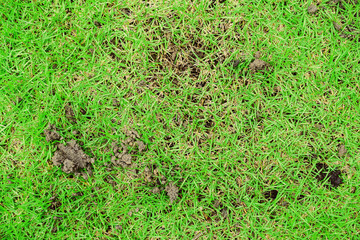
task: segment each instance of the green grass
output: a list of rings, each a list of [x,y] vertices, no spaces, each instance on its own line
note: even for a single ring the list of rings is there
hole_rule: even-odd
[[[360,71],[360,4],[344,0],[341,5],[320,1],[317,14],[309,15],[306,9],[313,1],[260,0],[256,1],[230,0],[210,6],[211,1],[101,1],[23,1],[9,0],[0,2],[0,236],[5,239],[105,239],[118,237],[122,239],[261,239],[354,239],[360,230],[359,213]],[[76,139],[88,154],[96,158],[93,177],[88,180],[64,173],[50,161],[56,146],[45,141],[44,130],[49,122],[55,124],[65,140]],[[126,139],[124,128],[137,130],[148,145],[148,151],[134,156],[138,173],[132,178],[129,170],[116,167],[110,173],[105,169],[112,156],[111,143]],[[158,168],[158,177],[177,184],[180,190],[179,198],[171,204],[165,190],[158,194],[150,193],[155,183],[146,183],[143,174],[145,167]],[[318,162],[326,163],[331,170],[341,169],[344,182],[337,188],[329,188],[313,176],[315,167]],[[262,53],[260,58],[271,65],[272,71],[252,72],[248,68],[258,50]],[[76,122],[66,117],[64,107],[70,103],[74,111]],[[338,157],[338,144],[345,144],[347,156]],[[265,199],[265,193],[272,190],[278,190],[276,199]],[[337,31],[332,22],[342,23],[344,33]],[[83,196],[71,197],[74,192],[83,192]],[[237,68],[232,66],[234,60],[241,60]],[[113,99],[118,99],[120,106],[113,106]],[[73,137],[73,130],[77,130],[82,134]],[[346,27],[351,25],[354,31],[348,33]],[[117,224],[123,227],[122,231],[116,229]],[[110,177],[115,184],[108,184]]]

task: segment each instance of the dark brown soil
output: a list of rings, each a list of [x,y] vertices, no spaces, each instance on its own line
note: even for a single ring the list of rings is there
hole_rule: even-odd
[[[339,170],[330,171],[328,165],[324,163],[317,163],[316,165],[315,176],[318,181],[322,181],[326,180],[330,183],[332,187],[336,188],[343,183],[343,181],[341,177],[341,171]]]
[[[276,199],[277,195],[278,195],[278,191],[276,190],[272,190],[268,191],[264,193],[264,197],[269,200],[271,199],[272,200]]]
[[[301,195],[298,196],[297,199],[299,201],[303,200],[306,196],[301,194]]]
[[[50,204],[49,209],[54,210],[58,209],[62,204],[58,198],[56,194],[50,198],[50,202],[51,200]]]

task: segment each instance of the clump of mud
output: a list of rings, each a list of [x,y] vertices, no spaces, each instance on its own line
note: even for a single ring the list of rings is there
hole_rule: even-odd
[[[341,144],[340,146],[339,144],[338,151],[338,155],[340,158],[345,156],[347,152],[347,148],[346,150],[345,145]]]
[[[270,67],[270,64],[264,61],[259,59],[255,59],[250,65],[250,67],[249,65],[251,71],[254,72],[265,70],[268,71]]]
[[[167,193],[170,199],[170,203],[173,203],[178,197],[179,188],[173,183],[171,181],[165,188],[165,190]]]
[[[44,133],[46,137],[46,141],[49,142],[55,141],[56,140],[60,140],[62,139],[59,133],[58,133],[56,128],[55,125],[49,124],[47,129],[44,130]]]
[[[59,143],[56,144],[57,148],[53,157],[52,156],[52,161],[55,166],[61,167],[63,172],[67,173],[81,174],[86,178],[88,178],[86,174],[82,172],[83,169],[87,170],[88,174],[92,176],[92,164],[94,163],[94,159],[89,157],[82,149],[79,145],[75,140],[70,140],[66,145]],[[54,125],[49,124],[48,129],[43,130],[45,134],[47,142],[52,142],[56,140],[62,140],[62,138],[58,132]]]
[[[264,197],[268,200],[275,200],[278,194],[278,191],[276,190],[269,190],[271,191],[267,191],[264,193]]]
[[[343,181],[341,177],[341,171],[339,170],[330,171],[328,165],[324,163],[317,163],[316,165],[315,176],[318,181],[323,181],[327,179],[327,180],[331,185],[332,187],[336,188],[343,183]]]
[[[135,130],[125,130],[125,134],[126,134],[128,138],[122,142],[121,141],[120,146],[119,146],[118,142],[114,142],[112,145],[114,155],[111,160],[112,163],[116,166],[121,166],[125,168],[130,167],[132,164],[132,157],[128,150],[128,146],[137,146],[137,148],[140,153],[147,149],[145,143],[140,140],[141,137],[139,133]]]
[[[112,144],[114,155],[113,157],[112,155],[111,162],[116,166],[121,166],[125,168],[128,167],[130,167],[132,163],[132,156],[128,153],[128,149],[126,145],[122,143],[121,144],[121,148],[116,141]]]
[[[307,10],[309,14],[315,14],[318,10],[316,5],[312,4],[308,7],[308,9]]]
[[[81,169],[87,169],[91,176],[92,171],[91,170],[91,166],[94,162],[94,159],[89,157],[76,142],[75,140],[71,140],[65,145],[61,143],[57,144],[57,149],[52,159],[54,166],[62,166],[62,170],[66,173],[79,173]]]

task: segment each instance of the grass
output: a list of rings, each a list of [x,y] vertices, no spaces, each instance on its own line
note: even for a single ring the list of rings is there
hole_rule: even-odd
[[[358,219],[359,203],[360,75],[359,59],[360,55],[360,5],[348,0],[338,4],[319,1],[317,14],[311,15],[306,10],[313,1],[235,1],[229,0],[222,3],[207,1],[46,1],[14,1],[0,2],[0,180],[0,236],[5,239],[104,239],[118,237],[122,239],[319,239],[354,239],[360,229]],[[50,161],[56,146],[45,141],[44,130],[49,122],[55,124],[65,140],[76,139],[90,156],[95,157],[94,176],[88,180],[64,173]],[[124,128],[137,130],[148,145],[147,151],[133,156],[138,174],[132,176],[129,169],[114,167],[109,173],[106,169],[112,155],[111,143],[126,139]],[[147,167],[158,172],[153,177],[175,183],[180,189],[179,197],[172,204],[164,191],[156,195],[150,192],[157,182],[146,182],[142,174]],[[327,187],[327,181],[318,181],[314,174],[317,163],[326,163],[331,170],[341,169],[343,182],[339,187]],[[250,72],[249,66],[259,50],[261,59],[271,65],[271,71]],[[338,144],[345,144],[348,153],[343,157],[338,156]],[[64,107],[70,104],[74,112],[73,118],[66,116]],[[343,29],[338,32],[332,22],[340,23]],[[119,100],[119,107],[113,104],[114,99]],[[238,66],[233,67],[234,60],[239,60]],[[81,191],[83,196],[71,196]],[[81,132],[74,137],[73,130]]]

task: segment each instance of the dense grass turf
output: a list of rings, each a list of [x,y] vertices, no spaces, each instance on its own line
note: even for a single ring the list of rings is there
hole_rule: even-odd
[[[5,239],[102,239],[114,237],[125,239],[320,239],[353,239],[360,230],[359,215],[360,69],[360,4],[355,1],[287,1],[283,0],[217,1],[14,1],[9,0],[0,2],[0,236]],[[86,180],[82,177],[65,173],[51,162],[56,146],[46,141],[43,131],[49,123],[55,124],[65,143],[72,138],[83,145],[84,152],[95,158],[93,176]],[[111,144],[126,140],[125,129],[136,129],[148,149],[141,153],[132,150],[133,164],[130,169],[111,165]],[[178,198],[171,203],[164,188],[173,182],[179,189]],[[256,57],[267,63],[269,67],[258,71],[250,66]],[[317,11],[311,14],[307,11],[310,4],[317,4]],[[145,176],[150,171],[152,178],[148,181]],[[338,187],[333,181],[343,181]],[[153,193],[155,186],[161,192]]]

